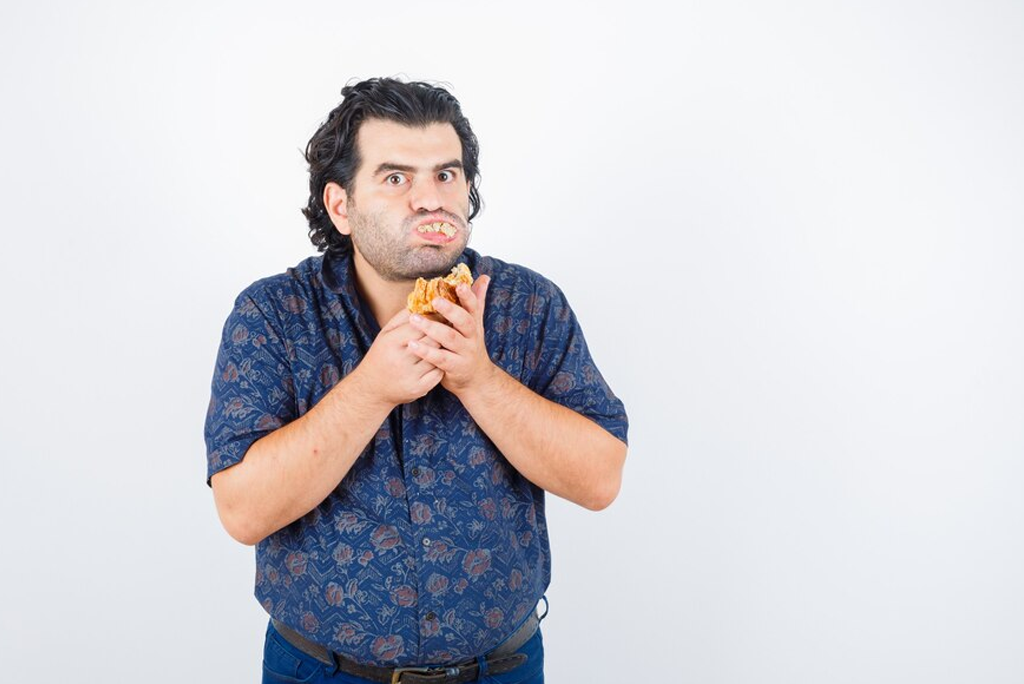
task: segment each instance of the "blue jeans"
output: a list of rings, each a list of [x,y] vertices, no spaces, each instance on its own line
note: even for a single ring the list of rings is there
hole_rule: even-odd
[[[339,671],[335,672],[333,667],[327,665],[295,648],[268,623],[264,652],[262,684],[375,684],[374,682]],[[543,684],[543,642],[539,627],[535,635],[517,651],[528,656],[528,661],[511,671],[500,675],[484,675],[477,681],[494,684]]]

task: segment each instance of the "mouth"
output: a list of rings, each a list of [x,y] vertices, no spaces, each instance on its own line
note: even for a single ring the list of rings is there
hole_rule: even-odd
[[[436,222],[425,223],[416,227],[416,232],[425,235],[443,235],[444,237],[451,238],[458,232],[458,228],[454,225],[446,221],[434,221]]]
[[[413,232],[415,236],[424,241],[430,243],[437,245],[445,245],[454,242],[461,229],[456,223],[442,219],[436,219],[431,221],[427,221],[416,226]]]

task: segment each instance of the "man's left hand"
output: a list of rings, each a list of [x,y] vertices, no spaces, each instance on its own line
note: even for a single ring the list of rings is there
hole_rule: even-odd
[[[472,287],[460,283],[457,290],[461,306],[440,298],[434,299],[432,303],[436,311],[449,321],[451,326],[417,315],[410,317],[410,324],[441,345],[441,349],[435,349],[423,344],[410,341],[409,350],[445,372],[440,385],[457,396],[475,384],[486,382],[496,369],[487,352],[485,341],[483,318],[487,291],[491,277],[484,275],[478,278]]]

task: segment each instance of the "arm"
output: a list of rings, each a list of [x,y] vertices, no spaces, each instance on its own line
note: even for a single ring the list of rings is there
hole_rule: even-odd
[[[594,422],[570,409],[540,396],[491,363],[491,371],[463,390],[459,397],[473,418],[513,466],[526,478],[547,491],[592,510],[600,510],[610,505],[618,493],[627,449],[625,444]]]
[[[386,418],[390,409],[372,399],[354,370],[306,414],[253,443],[240,463],[212,475],[211,482],[215,501],[222,524],[232,537],[245,544],[254,544],[312,510],[336,487]]]
[[[407,324],[408,312],[401,312],[385,326],[360,364],[304,415],[253,443],[240,462],[213,475],[211,480],[217,511],[225,528],[237,541],[252,545],[303,516],[322,502],[343,478],[394,407],[424,395],[441,380],[441,371],[409,353],[406,345],[411,340],[420,339],[423,345],[431,343]]]
[[[483,431],[522,475],[543,489],[592,510],[599,510],[609,505],[618,493],[627,449],[625,444],[588,418],[536,394],[491,362],[484,345],[483,308],[490,277],[482,276],[472,288],[459,286],[460,307],[441,299],[435,300],[434,307],[452,323],[451,327],[420,317],[412,317],[411,324],[439,344],[440,349],[414,342],[409,346],[417,355],[444,371],[443,386],[457,396]]]

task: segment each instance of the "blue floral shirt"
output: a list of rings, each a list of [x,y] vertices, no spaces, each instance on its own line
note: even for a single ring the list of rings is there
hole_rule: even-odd
[[[261,541],[256,548],[255,594],[270,615],[314,641],[362,663],[397,666],[447,663],[487,652],[509,635],[536,605],[550,582],[550,556],[543,491],[516,472],[454,396],[439,385],[422,399],[396,407],[334,491],[310,513]],[[360,362],[380,328],[356,292],[351,255],[310,257],[282,274],[255,282],[238,297],[223,330],[205,429],[208,457],[207,477],[240,461],[253,442],[306,413]],[[493,361],[530,389],[593,420],[622,441],[628,439],[625,408],[608,387],[591,358],[580,327],[561,290],[538,273],[466,250],[463,258],[475,276],[491,275],[485,311],[485,343]]]

